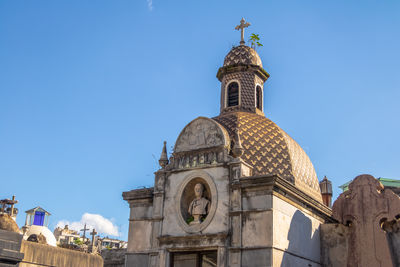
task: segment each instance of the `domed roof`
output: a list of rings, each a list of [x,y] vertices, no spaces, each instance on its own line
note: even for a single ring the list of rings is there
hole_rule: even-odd
[[[253,175],[277,175],[285,179],[315,199],[322,202],[318,179],[313,166],[309,158],[300,146],[287,134],[274,123],[266,117],[252,113],[244,112],[231,112],[212,118],[225,127],[231,136],[234,136],[236,131],[238,132],[244,151],[241,157],[245,162],[253,166]]]
[[[7,214],[0,214],[0,229],[3,230],[14,232],[20,233],[20,230],[17,224],[12,217]]]
[[[229,52],[225,58],[223,66],[227,66],[239,64],[254,65],[258,65],[256,66],[262,67],[262,62],[259,56],[256,51],[252,48],[244,45],[240,45],[235,47]]]
[[[51,246],[56,246],[56,239],[54,235],[47,227],[43,226],[34,225],[30,225],[24,235],[24,239],[27,240],[31,235],[35,235],[38,236],[41,234],[45,237],[46,241],[47,244]]]

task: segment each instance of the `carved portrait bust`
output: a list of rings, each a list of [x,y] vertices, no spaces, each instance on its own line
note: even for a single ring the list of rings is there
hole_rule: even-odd
[[[193,220],[189,223],[190,225],[197,224],[201,223],[208,214],[209,213],[210,205],[210,201],[203,197],[204,187],[205,186],[201,183],[197,183],[194,188],[195,197],[192,201],[189,206],[188,213],[193,216]]]
[[[217,189],[212,177],[207,172],[200,170],[191,171],[184,179],[179,186],[175,196],[176,204],[176,214],[179,224],[183,230],[189,233],[195,233],[204,230],[212,221],[216,211],[218,200]]]

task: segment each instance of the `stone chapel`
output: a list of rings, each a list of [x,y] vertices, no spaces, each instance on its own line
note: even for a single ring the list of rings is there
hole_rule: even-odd
[[[198,266],[250,266],[321,266],[320,239],[320,225],[332,221],[332,211],[323,201],[317,176],[310,159],[298,143],[276,124],[265,116],[263,103],[265,83],[269,77],[257,52],[245,44],[243,32],[247,24],[243,19],[237,29],[242,31],[241,42],[226,55],[222,67],[218,69],[217,77],[221,83],[220,114],[212,118],[198,117],[184,127],[177,139],[172,154],[168,159],[165,142],[159,162],[161,167],[155,174],[154,187],[123,192],[123,197],[129,204],[130,209],[128,246],[125,266],[193,267]]]

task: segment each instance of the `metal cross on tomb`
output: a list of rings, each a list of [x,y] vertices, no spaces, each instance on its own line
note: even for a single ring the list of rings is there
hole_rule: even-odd
[[[94,240],[95,236],[97,233],[95,230],[95,228],[93,228],[92,232],[89,234],[92,235],[92,245],[94,245]]]
[[[84,228],[79,231],[83,231],[83,241],[85,241],[86,236],[85,235],[87,230],[91,230],[88,228],[86,228],[86,224],[85,222]]]
[[[244,37],[244,29],[250,26],[251,24],[247,22],[246,22],[244,18],[242,18],[240,22],[240,24],[235,27],[235,30],[241,30],[241,39],[240,44],[243,45],[245,44]]]

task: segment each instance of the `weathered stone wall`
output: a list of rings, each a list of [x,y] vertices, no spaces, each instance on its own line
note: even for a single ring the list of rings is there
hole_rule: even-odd
[[[232,243],[232,248],[239,247],[241,248],[236,250],[231,249],[229,253],[229,267],[258,266],[273,266],[280,267],[303,266],[321,266],[320,251],[320,226],[325,220],[302,206],[288,199],[283,199],[273,192],[272,187],[265,186],[257,185],[259,186],[243,188],[241,192],[241,202],[242,210],[239,212],[235,212],[231,223]],[[235,203],[235,193],[231,197],[232,203]],[[241,232],[240,236],[236,235]]]
[[[332,267],[347,266],[348,250],[349,246],[349,242],[350,228],[342,224],[322,224],[321,227],[321,260],[326,267]]]
[[[125,255],[127,251],[127,249],[105,249],[101,251],[101,255],[104,261],[104,267],[124,267],[125,265]]]
[[[0,266],[2,267],[17,266],[18,263],[23,259],[23,255],[20,251],[21,244],[22,240],[22,234],[17,233],[15,232],[3,230],[0,229]]]
[[[398,221],[396,225],[396,229],[393,231],[387,233],[389,242],[391,248],[391,252],[393,256],[394,264],[395,262],[396,266],[400,266],[400,221]]]
[[[334,224],[326,224],[321,227],[321,241],[322,245],[321,252],[323,265],[329,267],[349,266],[356,267],[389,267],[400,266],[400,232],[399,228],[400,206],[400,198],[389,189],[385,189],[379,181],[370,175],[360,175],[354,179],[349,186],[349,190],[341,194],[335,202],[333,206],[333,217],[340,223]]]
[[[325,224],[321,226],[321,259],[325,267],[338,267],[347,266],[347,259],[349,255],[349,250],[350,234],[351,228],[342,224]],[[393,267],[394,266],[400,266],[400,232],[398,229],[397,231],[387,232],[386,234],[387,240],[389,244],[392,255],[392,259],[394,263]],[[400,223],[398,222],[398,227],[400,227]]]
[[[19,267],[41,267],[45,266],[64,267],[71,267],[75,266],[84,267],[103,267],[103,260],[101,256],[71,250],[62,248],[54,247],[47,245],[40,244],[23,240],[21,247],[21,252],[24,253],[24,257],[23,261],[19,265]]]
[[[321,266],[320,253],[320,226],[323,222],[323,220],[315,216],[311,216],[309,211],[301,209],[288,202],[283,200],[277,196],[273,196],[273,216],[272,229],[273,241],[272,245],[274,250],[273,253],[273,266],[281,267],[300,266]]]

